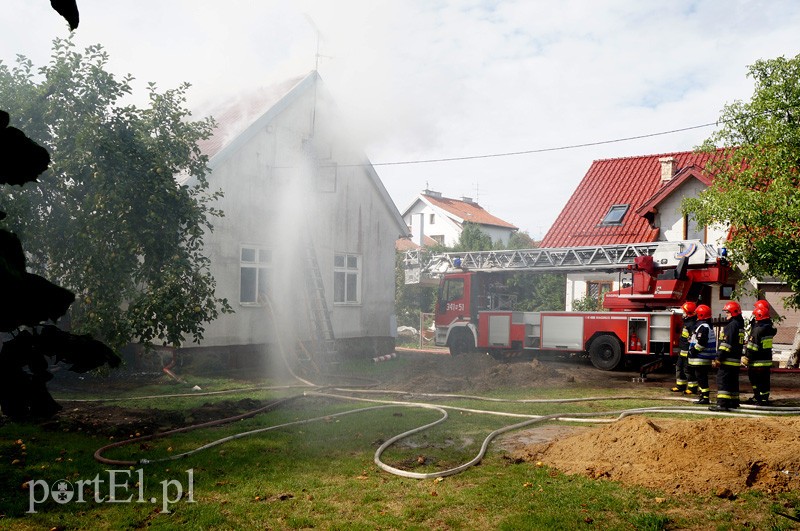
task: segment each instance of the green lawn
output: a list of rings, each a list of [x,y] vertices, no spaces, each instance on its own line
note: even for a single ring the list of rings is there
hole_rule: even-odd
[[[182,413],[201,405],[250,398],[260,402],[289,395],[302,395],[275,410],[229,424],[111,449],[102,455],[110,459],[159,461],[244,432],[284,426],[242,437],[180,459],[125,466],[100,464],[92,458],[97,449],[114,441],[135,438],[137,433],[118,433],[112,440],[107,427],[75,430],[58,423],[40,425],[4,423],[0,430],[0,528],[21,529],[177,529],[510,529],[792,529],[795,522],[777,513],[795,514],[798,495],[745,494],[732,501],[709,496],[673,497],[660,492],[562,474],[531,463],[513,461],[493,444],[480,465],[459,474],[437,479],[407,479],[383,472],[373,461],[376,448],[390,437],[440,418],[437,410],[397,406],[338,416],[334,415],[378,404],[305,395],[301,389],[253,389],[227,394],[133,400],[133,396],[181,394],[191,387],[159,380],[144,388],[114,393],[127,399],[102,404],[130,408],[152,408]],[[428,473],[453,467],[474,458],[488,432],[523,419],[449,409],[447,421],[388,448],[383,462],[398,468]],[[636,401],[605,400],[564,404],[520,404],[455,398],[427,400],[435,405],[536,415],[558,412],[589,412],[660,404],[645,393]],[[523,399],[567,397],[563,389],[493,391],[493,397]],[[254,387],[253,382],[203,378],[201,388],[212,391]],[[368,362],[349,367],[350,374],[368,376],[402,366]],[[67,480],[73,487],[72,501],[57,504],[58,480]],[[583,396],[612,396],[607,389],[584,389]],[[368,394],[367,399],[400,401],[400,396]],[[82,484],[83,503],[78,502],[74,486]],[[66,408],[82,407],[80,402],[62,402]],[[109,393],[100,391],[94,396],[108,398]],[[112,494],[109,480],[117,483]]]

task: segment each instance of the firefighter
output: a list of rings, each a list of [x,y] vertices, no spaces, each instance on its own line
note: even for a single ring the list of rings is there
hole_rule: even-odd
[[[693,367],[688,364],[688,358],[689,342],[697,322],[696,311],[696,303],[688,301],[682,305],[683,317],[683,325],[679,345],[680,350],[678,358],[676,362],[676,385],[671,390],[674,392],[684,392],[687,394],[693,394],[697,393],[698,384],[695,376]]]
[[[756,321],[755,314],[755,310],[746,325],[746,332],[745,337],[749,338],[755,325]],[[757,308],[764,308],[768,313],[770,310],[770,306],[768,301],[762,299],[755,302],[754,305],[754,310]]]
[[[688,365],[693,373],[697,384],[696,391],[701,397],[694,403],[701,404],[710,404],[709,374],[713,360],[716,356],[716,335],[711,322],[711,307],[701,304],[696,307],[695,313],[697,321],[693,333],[690,337],[688,351]]]
[[[718,369],[717,378],[717,403],[708,409],[714,411],[728,411],[739,406],[739,374],[745,340],[745,327],[740,305],[734,301],[728,301],[722,309],[728,316],[720,335],[717,356],[712,365],[713,367]]]
[[[742,360],[742,364],[748,367],[748,375],[753,391],[754,396],[747,400],[747,404],[768,405],[770,392],[770,376],[772,364],[772,346],[773,338],[777,332],[770,317],[769,305],[764,301],[758,301],[754,307],[753,314],[754,319],[746,345],[745,356]]]

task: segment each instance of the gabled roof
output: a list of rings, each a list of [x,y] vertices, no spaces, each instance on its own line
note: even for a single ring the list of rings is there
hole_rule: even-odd
[[[670,181],[660,187],[658,191],[634,212],[639,216],[643,216],[648,213],[654,213],[657,209],[658,205],[668,197],[676,190],[686,182],[692,179],[696,179],[706,186],[710,186],[712,180],[707,174],[702,167],[692,165],[679,171]]]
[[[718,150],[711,153],[688,151],[594,161],[581,182],[542,241],[542,247],[565,247],[589,245],[607,245],[656,241],[659,231],[653,228],[643,216],[648,210],[640,210],[646,205],[653,207],[689,178],[708,178],[701,173],[708,161],[719,156],[724,150]],[[620,223],[607,225],[600,224],[613,205],[628,205],[628,209]],[[677,171],[672,180],[662,183],[660,158],[673,157]]]
[[[210,138],[198,143],[201,151],[209,157],[209,164],[212,168],[237,149],[260,131],[308,88],[314,84],[319,76],[315,71],[304,76],[296,77],[280,83],[246,92],[227,101],[209,112],[217,122]]]
[[[478,204],[474,202],[454,199],[445,197],[438,194],[431,194],[423,192],[406,210],[403,215],[405,216],[419,200],[431,206],[444,212],[455,221],[460,224],[467,222],[490,226],[505,228],[512,230],[519,230],[517,227],[489,213]]]
[[[304,76],[293,78],[281,83],[249,92],[228,101],[210,113],[217,123],[210,138],[197,144],[203,153],[209,156],[209,166],[212,170],[244,146],[302,95],[309,90],[314,90],[315,97],[330,99],[319,75],[315,70]],[[400,237],[408,235],[408,229],[397,208],[384,186],[370,161],[363,154],[360,163],[369,180],[395,223]]]

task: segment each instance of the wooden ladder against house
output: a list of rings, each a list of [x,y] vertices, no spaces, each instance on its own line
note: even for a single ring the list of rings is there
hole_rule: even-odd
[[[316,341],[314,356],[320,362],[333,363],[336,358],[336,343],[330,313],[327,302],[324,285],[312,239],[308,234],[306,249],[306,303],[308,310],[309,324],[312,330],[312,336]]]

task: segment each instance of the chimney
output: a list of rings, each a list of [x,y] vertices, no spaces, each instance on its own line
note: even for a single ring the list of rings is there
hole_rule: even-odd
[[[470,204],[475,204],[473,199],[471,197],[463,196],[462,195],[461,200],[462,202]]]
[[[427,189],[423,190],[422,194],[425,195],[436,198],[441,198],[442,194],[439,192],[431,190],[426,188]]]
[[[676,159],[673,157],[664,157],[659,159],[661,166],[661,183],[664,184],[668,182],[672,179],[676,172]]]

